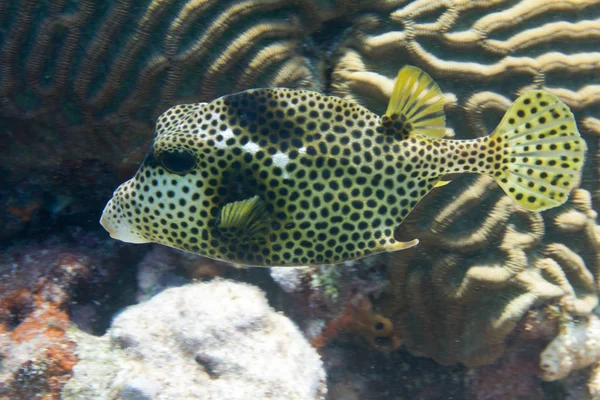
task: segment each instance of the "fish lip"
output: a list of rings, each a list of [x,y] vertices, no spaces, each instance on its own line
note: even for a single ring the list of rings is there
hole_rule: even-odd
[[[111,213],[115,200],[113,196],[106,204],[99,221],[100,225],[108,232],[111,238],[119,240],[118,235],[118,224],[115,225],[114,220],[111,224]],[[116,193],[118,189],[114,192]]]
[[[108,232],[111,238],[115,239],[116,231],[109,223],[107,218],[104,212],[103,213],[99,221],[100,225]]]
[[[99,221],[100,225],[108,232],[111,238],[119,240],[118,235],[118,231],[116,227],[112,224],[110,223],[110,219],[108,215],[108,203],[107,206],[103,211],[101,217]]]
[[[150,243],[151,241],[136,233],[134,233],[126,223],[122,221],[116,221],[112,218],[113,223],[111,223],[111,212],[110,206],[111,204],[109,201],[99,221],[101,225],[109,234],[111,238],[127,243],[141,244],[146,243]]]

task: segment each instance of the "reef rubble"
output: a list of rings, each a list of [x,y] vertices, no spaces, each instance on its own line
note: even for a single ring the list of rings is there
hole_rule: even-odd
[[[123,251],[123,246],[101,239],[95,235],[78,231],[58,236],[36,243],[14,245],[0,255],[0,399],[20,399],[31,398],[58,399],[60,391],[71,375],[72,367],[78,362],[75,352],[76,344],[65,334],[71,325],[78,322],[82,328],[92,332],[99,323],[100,314],[113,312],[104,300],[109,296],[108,282],[112,282],[118,275],[119,260],[126,260],[128,251]],[[84,308],[86,312],[84,320],[76,317]],[[81,294],[87,291],[92,292],[88,297]]]

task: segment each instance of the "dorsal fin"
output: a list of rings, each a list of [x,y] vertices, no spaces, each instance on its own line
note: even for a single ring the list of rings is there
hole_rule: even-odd
[[[441,138],[445,132],[444,96],[438,86],[428,74],[415,66],[405,66],[399,71],[386,113],[382,118],[381,122],[384,127],[402,133],[405,138],[412,133],[416,133],[436,138]]]
[[[259,242],[265,239],[264,234],[267,228],[268,213],[263,200],[259,196],[255,196],[249,199],[228,203],[222,208],[217,223],[217,228],[222,235],[228,238],[245,244],[253,242]]]

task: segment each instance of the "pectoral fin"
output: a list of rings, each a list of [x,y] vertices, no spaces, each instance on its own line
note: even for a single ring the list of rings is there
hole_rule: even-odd
[[[268,220],[269,216],[264,202],[259,196],[255,196],[249,199],[228,203],[221,210],[219,218],[217,222],[217,228],[223,236],[241,243],[249,243],[264,240],[266,232],[268,228]]]

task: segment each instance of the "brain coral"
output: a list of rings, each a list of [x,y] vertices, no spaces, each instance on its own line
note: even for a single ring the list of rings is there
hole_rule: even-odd
[[[93,0],[69,1],[8,0],[0,2],[0,117],[5,119],[0,134],[4,137],[0,152],[1,166],[15,169],[54,163],[61,159],[99,158],[117,165],[136,165],[152,135],[152,126],[157,115],[173,104],[211,99],[217,96],[251,87],[286,86],[317,89],[317,73],[304,53],[303,41],[325,21],[356,9],[352,1],[268,0],[227,1],[205,0],[109,0],[100,2]],[[34,160],[22,154],[36,154]],[[18,121],[25,121],[34,125],[24,125]]]
[[[600,240],[592,196],[598,194],[598,135],[600,131],[600,53],[596,45],[600,36],[600,3],[596,0],[546,1],[542,0],[438,1],[415,0],[411,2],[389,3],[389,7],[358,15],[333,55],[331,86],[333,94],[358,102],[377,112],[385,111],[398,68],[406,64],[416,65],[428,72],[440,85],[446,97],[447,135],[462,138],[481,136],[490,133],[515,97],[530,88],[543,88],[556,94],[572,108],[590,148],[582,181],[567,205],[541,215],[526,212],[518,208],[498,190],[494,182],[486,178],[460,177],[438,194],[432,193],[403,224],[399,232],[401,240],[421,239],[419,247],[391,255],[391,284],[387,297],[374,304],[392,319],[397,334],[411,352],[432,357],[442,363],[460,362],[472,366],[490,363],[504,351],[505,339],[530,307],[560,299],[573,315],[587,315],[597,304]]]
[[[384,111],[393,86],[393,80],[398,68],[406,64],[418,65],[436,79],[446,96],[446,110],[450,128],[448,133],[463,137],[481,136],[492,130],[512,100],[527,89],[543,88],[556,94],[571,107],[578,118],[579,126],[590,146],[592,155],[598,152],[597,137],[600,132],[600,53],[597,46],[600,35],[600,3],[596,0],[572,0],[560,1],[532,0],[510,1],[506,0],[482,1],[445,0],[439,1],[415,0],[392,8],[392,12],[383,10],[360,15],[335,53],[332,78],[332,92],[339,96],[357,101],[379,112]],[[582,186],[596,192],[597,185],[588,183],[598,181],[598,155],[588,165]]]
[[[471,366],[487,364],[501,355],[504,350],[506,337],[532,306],[561,299],[573,315],[587,315],[598,303],[597,295],[600,269],[600,229],[596,223],[596,213],[591,207],[591,194],[583,189],[576,189],[565,206],[542,215],[522,210],[501,193],[490,178],[468,178],[454,182],[442,190],[454,190],[457,194],[453,197],[436,192],[415,210],[398,233],[402,237],[419,237],[422,243],[413,249],[391,255],[389,296],[378,305],[384,309],[382,314],[391,318],[400,339],[412,353],[429,356],[444,364],[459,362]]]

